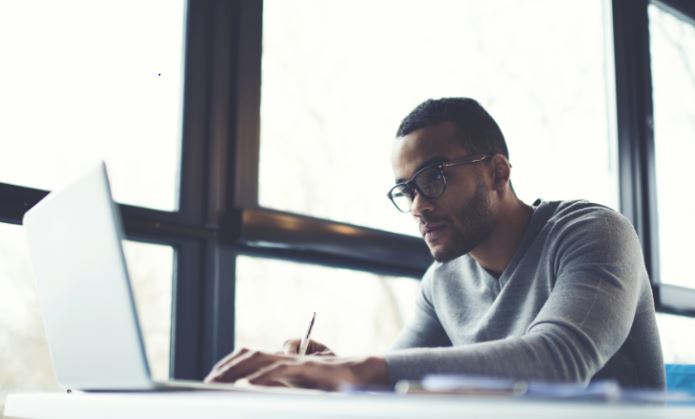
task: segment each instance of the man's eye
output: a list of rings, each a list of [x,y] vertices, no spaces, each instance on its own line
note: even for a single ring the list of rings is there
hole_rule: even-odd
[[[393,198],[409,197],[410,195],[409,191],[408,191],[404,188],[397,188],[399,189],[395,189],[392,193]]]
[[[418,177],[419,182],[418,183],[426,184],[438,181],[442,178],[441,174],[439,170],[431,170],[421,173]]]

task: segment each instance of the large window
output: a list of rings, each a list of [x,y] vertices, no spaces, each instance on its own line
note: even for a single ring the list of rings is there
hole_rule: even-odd
[[[2,68],[0,72],[0,150],[0,182],[51,190],[67,182],[102,159],[108,162],[115,199],[122,202],[165,210],[177,209],[182,96],[185,1],[121,1],[109,4],[82,0],[62,1],[0,2],[0,50],[2,54]]]
[[[690,263],[692,239],[695,235],[695,202],[692,198],[691,187],[691,159],[695,152],[695,52],[695,21],[679,17],[657,5],[649,5],[650,42],[654,111],[654,139],[655,147],[660,257],[660,278],[662,282],[685,287],[695,288],[695,282]]]
[[[409,234],[418,234],[409,217],[398,215],[384,197],[393,180],[390,164],[390,147],[401,119],[422,100],[447,96],[470,96],[480,101],[498,121],[509,143],[515,189],[523,200],[585,198],[618,208],[616,142],[610,120],[613,104],[606,92],[613,89],[610,60],[610,27],[606,26],[605,1],[562,2],[551,0],[521,2],[513,0],[492,2],[448,0],[421,2],[387,1],[374,2],[297,0],[264,2],[261,110],[260,205]]]

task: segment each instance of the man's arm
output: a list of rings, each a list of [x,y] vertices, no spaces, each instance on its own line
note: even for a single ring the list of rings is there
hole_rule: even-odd
[[[501,376],[527,379],[587,382],[618,351],[628,335],[635,315],[639,293],[643,287],[648,286],[639,242],[633,228],[625,218],[606,210],[600,217],[590,217],[567,228],[558,248],[558,275],[550,297],[523,336],[450,348],[407,349],[390,353],[386,357],[390,381],[394,382],[400,379],[417,379],[429,373],[456,373]]]
[[[223,365],[208,378],[212,381],[231,381],[245,377],[257,384],[337,389],[341,382],[357,385],[393,383],[401,379],[418,379],[433,373],[458,373],[554,381],[587,382],[614,355],[624,342],[631,328],[642,287],[648,287],[639,241],[632,227],[625,218],[607,211],[602,217],[595,217],[573,224],[562,241],[558,253],[558,276],[549,298],[524,335],[518,337],[453,347],[399,349],[381,357],[369,357],[357,359],[323,357],[279,358],[272,354],[239,355],[238,360]],[[405,341],[416,342],[414,338]]]
[[[399,334],[391,348],[395,350],[409,348],[440,347],[451,346],[451,342],[438,318],[431,300],[429,291],[432,279],[431,273],[433,268],[430,268],[423,278],[421,282],[415,304],[415,314],[413,319],[404,328]]]

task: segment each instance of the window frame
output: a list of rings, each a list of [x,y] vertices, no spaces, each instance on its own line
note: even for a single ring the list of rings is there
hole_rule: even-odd
[[[674,286],[661,282],[660,273],[658,216],[653,115],[652,86],[648,8],[649,4],[654,4],[673,13],[695,20],[695,5],[684,0],[613,0],[612,7],[615,65],[620,183],[621,212],[631,220],[641,241],[645,261],[652,285],[657,311],[666,313],[695,316],[695,289]]]
[[[258,204],[259,143],[262,28],[262,0],[190,0],[187,4],[179,209],[171,212],[119,204],[127,239],[174,246],[176,253],[173,305],[170,373],[175,378],[202,379],[216,361],[234,348],[234,316],[236,256],[240,254],[292,260],[401,276],[420,278],[432,260],[423,241],[414,237],[292,213],[262,208]],[[613,26],[621,211],[632,221],[640,238],[655,297],[657,311],[695,316],[695,290],[662,284],[658,275],[658,235],[655,176],[647,8],[650,0],[611,0]],[[23,214],[49,192],[42,190],[0,183],[0,222],[21,224]],[[656,3],[695,19],[695,5],[684,0],[661,0]]]

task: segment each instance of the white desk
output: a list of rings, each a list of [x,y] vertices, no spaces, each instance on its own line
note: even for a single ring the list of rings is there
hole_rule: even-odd
[[[219,392],[169,392],[165,393],[87,393],[60,394],[52,393],[14,394],[7,397],[5,415],[10,417],[29,418],[83,419],[104,418],[230,419],[299,418],[305,419],[352,418],[406,419],[411,418],[442,419],[452,418],[549,419],[571,418],[586,419],[695,419],[695,406],[616,405],[608,404],[528,401],[494,398],[479,398],[440,396],[364,395],[296,395]]]

